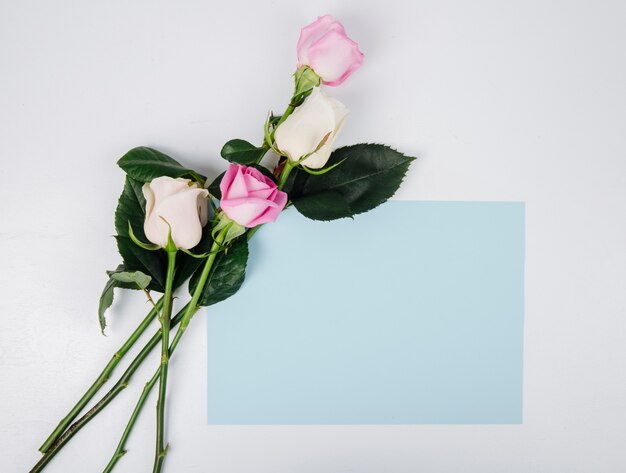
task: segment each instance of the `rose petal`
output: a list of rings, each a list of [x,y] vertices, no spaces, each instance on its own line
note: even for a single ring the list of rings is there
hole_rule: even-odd
[[[247,167],[245,172],[256,179],[263,183],[271,188],[277,187],[274,181],[263,173],[257,169],[253,167]]]
[[[358,44],[352,40],[342,31],[336,30],[332,30],[311,44],[307,53],[308,63],[319,76],[322,77],[324,84],[331,86],[336,86],[342,83],[351,73],[362,65],[364,56],[362,52],[358,49]]]
[[[241,165],[236,165],[237,169],[234,177],[227,191],[227,198],[235,198],[244,197],[248,195],[247,187],[243,171]]]
[[[250,222],[254,220],[257,216],[265,210],[266,206],[264,201],[260,202],[247,202],[246,199],[238,199],[234,201],[222,201],[221,207],[228,217],[244,227],[251,227]]]
[[[222,178],[220,182],[220,190],[222,197],[227,196],[228,190],[230,187],[238,172],[238,166],[235,164],[230,164],[227,170]]]
[[[337,136],[343,127],[346,118],[349,113],[347,107],[337,100],[331,97],[329,97],[337,125],[335,129],[321,148],[304,160],[302,164],[312,169],[319,169],[325,166],[332,152],[332,147]]]
[[[248,193],[251,193],[255,191],[266,190],[270,189],[270,187],[264,180],[260,180],[251,173],[245,173],[244,178],[246,186]]]
[[[208,193],[207,189],[187,188],[187,189],[172,195],[157,203],[155,207],[155,214],[163,221],[166,230],[168,223],[171,230],[171,236],[177,248],[191,249],[198,244],[202,235],[202,226],[198,210],[198,202],[199,198],[207,199]]]
[[[220,207],[228,217],[240,225],[250,228],[257,225],[258,221],[269,222],[276,218],[287,202],[287,195],[277,197],[281,202],[280,207],[275,200],[279,192],[273,180],[255,168],[241,165],[231,164],[226,174],[230,174],[229,179],[223,179],[221,183],[222,197]],[[238,172],[231,171],[236,168]]]
[[[155,201],[155,197],[154,193],[151,188],[150,183],[145,183],[142,187],[142,192],[146,201],[146,205],[145,210],[146,214],[146,218],[149,218],[153,211]]]
[[[310,45],[328,31],[328,28],[334,23],[338,24],[343,29],[342,25],[334,20],[331,15],[325,15],[319,17],[312,23],[302,28],[297,45],[297,50],[298,60],[300,64],[308,64],[307,51]]]
[[[284,208],[287,202],[288,198],[286,193],[276,189],[276,193],[272,197],[274,205],[270,207],[268,207],[265,211],[250,222],[249,223],[249,227],[254,227],[262,224],[274,222],[278,217],[281,212]]]
[[[166,197],[189,187],[190,180],[182,178],[172,178],[168,176],[162,176],[152,180],[149,184],[150,188],[154,194],[155,198],[157,202]]]
[[[273,189],[269,188],[253,191],[249,193],[249,197],[252,198],[267,199],[272,195],[273,191]]]
[[[276,129],[275,140],[278,148],[282,151],[293,161],[297,161],[303,156],[314,151],[327,134],[333,131],[335,127],[333,108],[328,102],[326,96],[316,87],[300,106]]]
[[[156,210],[160,202],[179,192],[189,189],[190,180],[182,178],[172,178],[168,176],[162,176],[154,179],[149,183],[144,184],[142,191],[146,200],[146,217],[144,223],[144,232],[148,240],[163,247],[167,245],[168,226],[159,216]]]

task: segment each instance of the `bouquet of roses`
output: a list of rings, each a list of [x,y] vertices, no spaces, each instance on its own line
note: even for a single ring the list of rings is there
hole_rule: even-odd
[[[154,149],[143,147],[132,149],[117,162],[127,175],[115,215],[116,240],[122,263],[109,276],[100,300],[99,315],[101,329],[105,328],[105,311],[112,304],[114,288],[144,290],[152,308],[89,388],[39,448],[44,455],[31,471],[40,472],[69,440],[126,388],[135,372],[154,348],[160,345],[160,362],[144,389],[104,472],[110,472],[126,452],[125,445],[150,392],[158,388],[154,472],[161,471],[168,447],[165,442],[164,427],[169,362],[194,316],[200,308],[217,303],[235,294],[243,284],[248,256],[248,242],[261,226],[275,221],[283,210],[291,206],[307,218],[326,221],[353,216],[373,209],[391,197],[399,187],[413,158],[380,144],[359,144],[332,150],[334,140],[344,124],[348,111],[342,103],[326,94],[322,86],[338,86],[362,64],[363,56],[356,43],[347,36],[341,23],[326,15],[303,28],[297,45],[298,65],[294,77],[294,90],[287,108],[281,115],[268,114],[263,127],[263,141],[260,147],[241,139],[233,139],[222,146],[221,155],[228,163],[227,171],[209,183],[205,176],[180,164],[170,157]],[[111,377],[117,365],[156,319],[160,326],[110,389],[88,408],[90,403]],[[189,300],[178,313],[173,314],[173,295],[187,282]],[[270,155],[274,164],[270,167],[264,166]],[[163,294],[153,299],[152,292]]]

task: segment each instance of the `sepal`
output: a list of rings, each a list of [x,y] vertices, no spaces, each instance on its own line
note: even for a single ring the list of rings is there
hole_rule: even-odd
[[[146,250],[151,251],[155,251],[161,249],[161,246],[156,244],[150,243],[145,243],[139,240],[135,235],[132,228],[131,222],[129,220],[128,225],[128,233],[131,240],[138,246]],[[168,239],[171,240],[171,231]]]
[[[344,162],[347,158],[345,158],[340,161],[334,164],[324,168],[320,169],[311,169],[307,167],[304,165],[301,166],[302,169],[309,174],[316,176],[322,175],[330,171]]]
[[[275,131],[276,124],[272,123],[274,118],[272,114],[268,113],[264,126],[264,135],[265,145],[267,146],[277,154],[281,154],[279,150],[274,146],[274,142],[272,134],[273,132],[269,130],[272,126]]]
[[[226,229],[226,233],[223,241],[223,245],[233,240],[244,233],[246,232],[246,228],[228,217],[223,210],[217,214],[217,222],[212,230],[212,235],[214,239],[218,233],[225,229]]]
[[[309,66],[303,65],[294,73],[294,81],[295,85],[294,90],[294,97],[298,97],[304,94],[308,95],[314,88],[320,86],[321,82],[321,78]]]
[[[223,246],[221,246],[218,250],[206,252],[201,254],[196,254],[187,249],[181,248],[179,249],[182,251],[186,254],[194,258],[199,259],[203,259],[211,255],[216,254],[217,254],[222,251],[224,251],[227,249]]]

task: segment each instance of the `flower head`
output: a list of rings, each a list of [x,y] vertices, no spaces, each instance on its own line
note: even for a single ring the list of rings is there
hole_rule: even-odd
[[[173,178],[166,176],[161,176],[144,185],[142,189],[146,202],[146,214],[144,224],[144,231],[147,239],[153,243],[165,248],[168,243],[169,234],[177,248],[191,249],[198,244],[202,236],[202,229],[208,221],[207,204],[208,191],[200,187],[199,183],[183,178]]]
[[[245,227],[251,228],[258,225],[275,221],[287,202],[288,198],[286,193],[279,190],[273,180],[255,168],[237,164],[231,164],[220,183],[221,198],[220,205],[225,214],[232,220]]]
[[[297,47],[299,66],[308,65],[321,77],[324,84],[331,86],[337,86],[346,80],[348,76],[362,65],[364,56],[358,48],[358,44],[348,37],[342,24],[334,19],[329,15],[319,17],[312,23],[302,28]]]

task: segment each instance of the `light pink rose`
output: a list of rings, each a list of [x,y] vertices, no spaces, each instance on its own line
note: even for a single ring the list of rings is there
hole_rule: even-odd
[[[276,185],[271,179],[255,168],[237,164],[231,164],[220,183],[220,188],[222,196],[220,205],[225,214],[232,220],[245,227],[251,228],[258,225],[275,221],[287,203],[288,197],[286,193],[279,190]]]
[[[364,57],[357,44],[346,35],[343,25],[328,15],[319,17],[312,23],[302,28],[297,47],[299,66],[308,65],[321,77],[324,84],[331,86],[340,85],[350,74],[361,66]]]
[[[148,240],[164,248],[168,245],[168,236],[171,231],[171,237],[177,248],[191,249],[198,244],[202,236],[202,228],[208,223],[207,206],[208,191],[202,188],[199,184],[188,179],[163,176],[155,179],[141,187],[146,201],[146,214],[144,224],[144,232]]]

